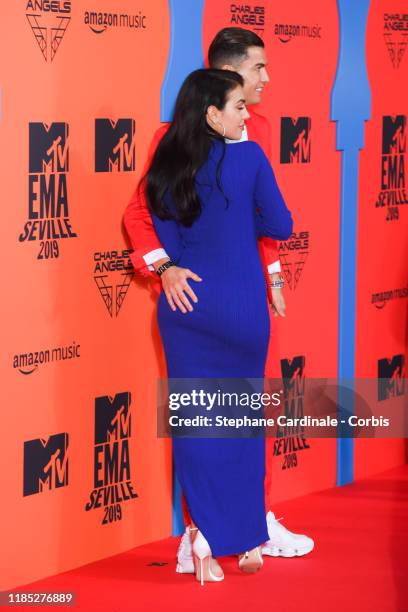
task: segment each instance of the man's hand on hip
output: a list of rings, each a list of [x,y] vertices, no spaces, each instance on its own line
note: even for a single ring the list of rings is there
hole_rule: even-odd
[[[178,306],[182,313],[191,312],[193,308],[189,300],[189,297],[195,303],[199,302],[194,292],[186,280],[190,278],[195,281],[199,282],[203,281],[199,276],[187,268],[184,268],[176,266],[172,266],[163,272],[161,276],[162,286],[168,302],[172,310],[176,311]]]
[[[272,311],[274,316],[276,317],[280,316],[285,317],[286,315],[286,305],[284,296],[282,288],[272,287],[271,286],[272,304]],[[271,282],[277,281],[282,278],[279,273],[274,273],[270,275]]]

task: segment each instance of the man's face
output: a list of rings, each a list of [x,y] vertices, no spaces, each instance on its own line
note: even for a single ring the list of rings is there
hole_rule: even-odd
[[[258,104],[261,100],[262,92],[265,84],[269,82],[269,77],[266,69],[267,63],[265,51],[262,47],[253,46],[248,48],[247,53],[247,57],[239,64],[234,69],[244,78],[244,92],[245,102],[247,105]]]

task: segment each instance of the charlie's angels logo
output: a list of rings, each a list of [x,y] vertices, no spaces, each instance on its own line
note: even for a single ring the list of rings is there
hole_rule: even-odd
[[[130,410],[131,396],[130,392],[120,392],[113,397],[103,396],[95,399],[95,433],[93,489],[90,495],[90,500],[85,506],[86,511],[102,507],[105,509],[102,524],[107,524],[122,519],[122,503],[139,496],[134,490],[131,480],[130,455],[129,442],[131,434],[131,415]]]
[[[68,484],[68,433],[60,433],[45,438],[35,439],[24,442],[24,476],[23,495],[26,496],[69,485]]]
[[[296,289],[308,256],[309,250],[309,231],[302,231],[297,233],[293,233],[287,241],[280,241],[278,247],[279,257],[283,273],[287,284],[292,291]]]
[[[281,117],[281,124],[280,159],[280,164],[295,163],[310,163],[311,149],[311,119],[308,117],[290,118],[292,117]]]
[[[382,143],[381,170],[381,189],[374,207],[378,208],[382,208],[386,207],[387,211],[386,217],[386,221],[399,220],[400,206],[408,204],[406,188],[405,162],[406,160],[406,116],[402,115],[396,116],[383,116]]]
[[[126,172],[135,170],[135,119],[119,119],[115,121],[108,119],[95,119],[95,172]]]
[[[303,405],[303,401],[305,390],[305,356],[301,355],[290,359],[281,359],[281,368],[284,391],[284,414],[287,419],[294,419],[304,417]],[[297,467],[298,463],[298,459],[297,452],[310,448],[310,446],[304,436],[304,427],[299,425],[293,426],[282,426],[278,425],[276,431],[276,437],[273,454],[275,456],[283,456],[282,470]]]
[[[121,251],[107,251],[94,253],[94,279],[107,309],[111,317],[117,317],[127,293],[132,279],[134,275],[134,271],[129,256],[130,250],[123,250]]]
[[[405,392],[405,358],[403,354],[393,355],[392,359],[384,358],[378,360],[378,401],[384,401],[392,397],[402,396]]]
[[[63,1],[57,0],[29,0],[26,5],[26,17],[45,61],[53,61],[70,22],[71,2],[67,0]]]
[[[256,4],[252,5],[239,3],[230,3],[230,22],[231,26],[249,28],[262,37],[265,29],[265,6]]]
[[[59,240],[78,236],[72,229],[69,217],[68,194],[67,178],[69,169],[68,123],[53,123],[49,125],[42,123],[29,123],[29,164],[28,187],[28,220],[25,224],[23,231],[19,236],[19,241],[39,241],[40,247],[37,259],[59,258]]]
[[[394,13],[384,13],[383,32],[385,43],[388,50],[390,59],[394,68],[398,69],[406,50],[406,47],[408,43],[408,13],[404,14]]]

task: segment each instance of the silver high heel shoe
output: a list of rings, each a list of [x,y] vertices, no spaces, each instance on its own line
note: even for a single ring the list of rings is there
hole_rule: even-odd
[[[196,579],[200,582],[201,586],[204,586],[204,562],[206,561],[207,565],[208,577],[205,581],[216,582],[221,582],[224,578],[224,574],[221,576],[215,576],[211,570],[211,559],[212,555],[211,550],[207,541],[202,534],[197,528],[191,528],[190,531],[196,531],[198,532],[194,540],[192,547],[194,557],[196,564]]]
[[[263,560],[260,546],[252,550],[254,551],[248,551],[243,554],[239,559],[239,568],[243,571],[247,573],[254,573],[258,571],[263,565]]]

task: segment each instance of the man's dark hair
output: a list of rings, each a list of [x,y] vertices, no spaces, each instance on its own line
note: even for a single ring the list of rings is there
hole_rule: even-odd
[[[264,42],[258,35],[251,31],[243,28],[235,27],[228,27],[219,31],[213,40],[209,48],[208,55],[209,66],[212,68],[220,68],[224,65],[229,64],[235,66],[246,58],[249,47],[264,47]]]

